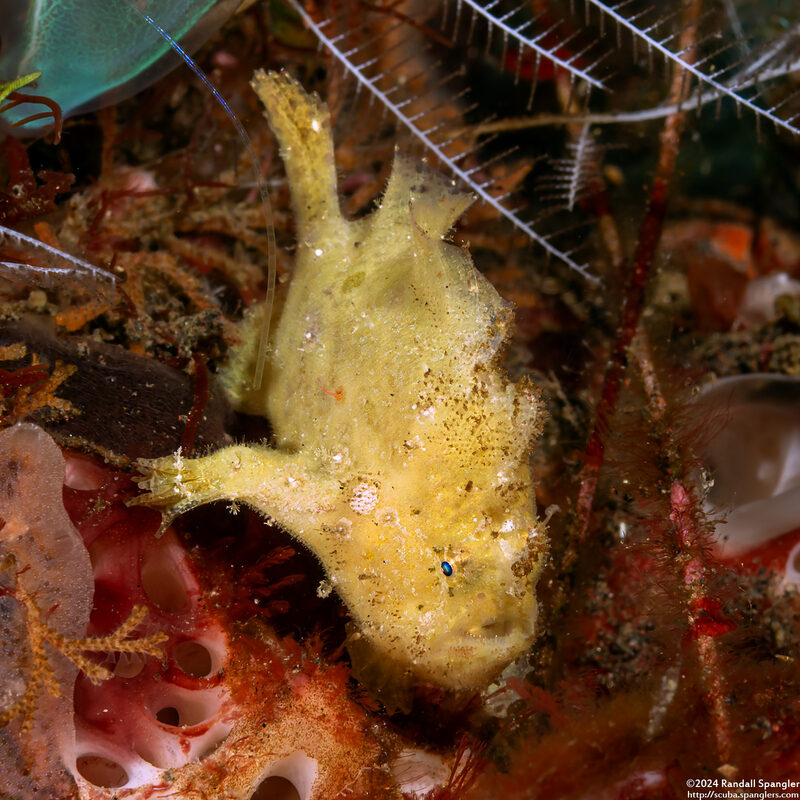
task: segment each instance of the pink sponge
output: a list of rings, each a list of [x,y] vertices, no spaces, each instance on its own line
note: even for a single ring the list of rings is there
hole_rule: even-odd
[[[56,794],[66,785],[63,767],[75,746],[71,698],[78,667],[51,644],[59,638],[84,636],[92,604],[93,578],[88,551],[62,505],[61,490],[65,472],[63,455],[50,437],[34,424],[20,424],[0,432],[0,712],[9,724],[0,729],[0,797],[26,797],[46,786]]]
[[[293,800],[323,800],[348,791],[352,797],[395,797],[382,758],[397,747],[393,736],[376,724],[369,710],[350,697],[346,666],[326,663],[316,646],[280,638],[258,617],[233,623],[225,604],[232,591],[227,563],[205,563],[203,573],[213,576],[213,587],[201,588],[195,563],[173,530],[158,538],[160,514],[125,502],[138,492],[128,476],[84,455],[68,454],[66,463],[53,439],[34,425],[20,425],[0,432],[0,714],[8,717],[0,728],[0,796],[14,800],[108,800],[113,797],[137,800],[187,796],[261,798],[282,791]]]
[[[114,678],[95,685],[85,673],[77,678],[74,697],[77,733],[74,770],[86,783],[109,788],[135,788],[160,781],[163,770],[178,768],[212,751],[231,731],[230,704],[221,676],[227,657],[226,637],[218,617],[208,610],[186,552],[172,531],[157,539],[160,515],[143,508],[127,508],[123,502],[134,493],[125,475],[101,469],[90,460],[75,456],[69,457],[65,501],[78,524],[91,557],[94,574],[94,603],[87,635],[98,637],[111,633],[128,618],[135,606],[144,606],[149,611],[133,637],[160,632],[166,634],[163,661],[137,652],[107,654],[103,664],[114,672]]]

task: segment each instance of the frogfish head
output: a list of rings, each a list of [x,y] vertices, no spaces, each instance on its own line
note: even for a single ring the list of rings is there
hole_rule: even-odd
[[[543,525],[536,520],[532,502],[498,503],[494,511],[478,496],[459,506],[459,515],[442,515],[442,508],[416,509],[414,526],[407,524],[398,536],[396,516],[393,526],[380,525],[380,535],[373,531],[371,561],[382,566],[371,580],[364,571],[361,583],[371,581],[370,603],[358,626],[351,629],[348,645],[356,676],[389,706],[408,707],[408,689],[415,684],[431,684],[460,693],[473,693],[486,687],[508,665],[529,649],[535,637],[537,610],[535,586],[544,559],[545,541]]]

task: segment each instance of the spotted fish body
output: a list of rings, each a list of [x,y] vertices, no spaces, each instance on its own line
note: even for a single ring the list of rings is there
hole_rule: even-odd
[[[509,308],[461,250],[443,238],[471,200],[442,178],[398,157],[382,201],[372,214],[355,222],[343,219],[339,207],[329,117],[326,108],[285,75],[258,73],[253,83],[280,144],[292,193],[298,233],[296,263],[286,301],[273,333],[261,390],[248,388],[256,347],[255,323],[228,371],[226,384],[240,408],[269,417],[275,434],[274,446],[232,446],[195,461],[172,456],[146,464],[146,502],[168,508],[169,518],[197,504],[225,498],[249,504],[271,518],[314,552],[353,617],[348,644],[357,674],[375,688],[421,680],[459,691],[480,689],[532,644],[536,615],[535,585],[546,549],[545,532],[536,518],[529,452],[543,415],[534,389],[525,381],[510,383],[497,363],[514,318]]]

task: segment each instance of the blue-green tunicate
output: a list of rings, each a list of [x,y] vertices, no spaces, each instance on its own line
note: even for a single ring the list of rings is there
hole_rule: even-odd
[[[168,43],[132,6],[149,16],[188,51],[199,47],[234,11],[241,0],[69,0],[0,0],[0,17],[3,21],[0,46],[0,79],[9,80],[21,75],[40,70],[42,75],[34,92],[58,102],[65,116],[101,107],[129,97],[156,80],[181,62]],[[12,124],[40,111],[41,107],[24,104],[3,114],[2,122]],[[48,123],[39,120],[16,129],[24,134],[35,133]]]

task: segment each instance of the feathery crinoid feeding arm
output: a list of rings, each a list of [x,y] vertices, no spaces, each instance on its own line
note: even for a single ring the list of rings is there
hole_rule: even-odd
[[[472,201],[445,179],[398,158],[382,201],[370,216],[350,223],[340,214],[327,109],[286,75],[258,73],[253,83],[279,142],[292,190],[298,233],[296,264],[286,301],[274,331],[263,387],[258,393],[247,388],[254,346],[246,340],[224,378],[238,406],[271,419],[276,447],[235,446],[194,461],[176,455],[146,463],[145,502],[165,507],[170,517],[200,503],[226,498],[258,508],[317,554],[352,617],[349,647],[357,674],[391,704],[403,705],[403,688],[416,679],[458,690],[480,689],[532,644],[536,616],[535,585],[546,548],[544,532],[536,518],[528,456],[542,417],[539,400],[531,384],[509,382],[497,361],[514,319],[509,308],[461,250],[444,239],[453,223]]]

